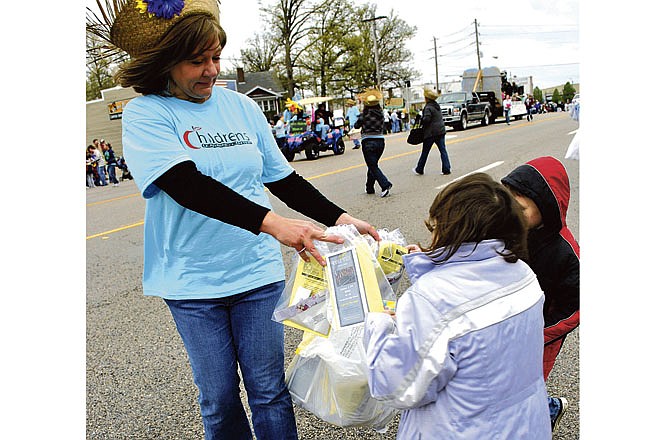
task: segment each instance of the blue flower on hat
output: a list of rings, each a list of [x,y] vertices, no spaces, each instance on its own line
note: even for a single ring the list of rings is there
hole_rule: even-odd
[[[170,19],[175,16],[180,14],[184,7],[184,0],[143,0],[147,5],[147,12],[156,16],[160,18]]]

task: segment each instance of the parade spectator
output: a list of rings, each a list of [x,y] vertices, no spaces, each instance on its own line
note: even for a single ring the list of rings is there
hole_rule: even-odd
[[[381,134],[387,134],[391,132],[391,120],[390,115],[387,109],[383,109],[383,133]]]
[[[440,107],[436,100],[439,94],[435,89],[426,87],[424,90],[424,96],[426,104],[423,109],[421,119],[421,124],[424,129],[424,137],[421,154],[417,163],[413,171],[416,175],[423,175],[428,156],[433,144],[437,145],[440,155],[442,172],[440,174],[447,175],[451,174],[451,166],[445,142],[446,127],[443,121]]]
[[[360,114],[360,110],[358,107],[357,102],[352,99],[348,99],[346,102],[347,106],[349,107],[346,114],[346,120],[348,121],[349,131],[353,129]],[[354,143],[353,149],[357,149],[360,148],[360,141],[357,136],[353,138],[353,145]]]
[[[284,354],[283,325],[270,319],[286,283],[281,244],[294,249],[306,262],[311,254],[322,266],[326,263],[313,244],[317,240],[342,244],[343,238],[326,234],[324,229],[311,221],[284,217],[273,211],[265,188],[288,206],[325,225],[353,224],[361,234],[369,234],[378,241],[380,236],[371,224],[353,217],[325,197],[291,167],[277,147],[261,108],[248,96],[215,85],[227,36],[220,26],[218,1],[166,2],[159,11],[137,9],[135,0],[125,0],[114,21],[110,42],[128,53],[131,59],[120,67],[117,78],[121,87],[131,87],[140,94],[124,108],[122,126],[124,153],[145,203],[143,293],[164,299],[186,348],[196,386],[206,440],[233,439],[298,439],[293,406],[284,379]],[[252,431],[240,397],[240,369],[251,413]]]
[[[100,143],[104,156],[106,163],[106,170],[109,177],[109,181],[114,185],[112,186],[118,186],[119,182],[116,176],[117,159],[111,145],[103,140],[101,140]]]
[[[579,261],[579,246],[572,233],[567,226],[566,218],[570,197],[570,187],[567,172],[562,163],[553,157],[540,157],[518,167],[502,179],[502,183],[511,190],[520,204],[527,219],[529,256],[528,263],[535,273],[545,294],[544,312],[544,351],[543,360],[544,380],[548,378],[567,335],[579,325],[580,266]],[[564,397],[549,397],[549,404],[552,428],[555,431],[566,409],[568,402]]]
[[[365,346],[370,390],[374,398],[403,411],[396,438],[404,440],[426,439],[443,440],[469,439],[550,440],[551,433],[546,391],[542,373],[542,311],[544,296],[534,273],[522,259],[526,256],[526,233],[523,212],[511,193],[487,174],[475,173],[452,183],[440,191],[431,205],[426,226],[432,234],[430,245],[425,248],[412,244],[403,259],[411,285],[398,299],[395,316],[389,313],[371,312],[366,316],[363,342]]]
[[[380,105],[382,95],[379,90],[371,88],[365,91],[362,96],[364,108],[362,113],[355,123],[355,128],[361,128],[362,138],[362,152],[368,169],[367,174],[365,188],[367,194],[375,194],[375,182],[377,182],[382,190],[379,196],[384,197],[389,196],[392,184],[384,174],[380,168],[378,163],[385,149],[385,140],[383,136],[384,118],[384,114]]]
[[[391,133],[395,133],[399,132],[399,120],[396,111],[392,111],[390,114],[391,122]]]
[[[532,121],[533,119],[532,111],[533,107],[533,98],[529,96],[528,96],[525,101],[525,105],[527,113],[527,121]]]
[[[94,160],[92,150],[96,148],[92,146],[94,145],[89,145],[86,150],[86,184],[87,188],[94,188],[96,179],[95,166],[97,166],[97,162]]]
[[[512,103],[512,99],[511,99],[510,95],[506,95],[504,100],[503,101],[503,109],[505,118],[507,125],[510,125],[510,115]]]
[[[96,185],[99,186],[104,186],[108,185],[106,178],[104,169],[106,164],[104,157],[102,153],[99,149],[94,146],[89,146],[89,150],[92,156],[92,159],[95,163]]]

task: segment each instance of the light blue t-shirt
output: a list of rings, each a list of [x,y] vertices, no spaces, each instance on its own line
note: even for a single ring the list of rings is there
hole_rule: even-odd
[[[123,152],[136,183],[146,201],[144,233],[144,267],[143,284],[144,294],[171,299],[202,299],[223,297],[243,292],[284,279],[284,269],[279,242],[266,233],[255,234],[184,208],[153,184],[154,180],[178,163],[192,160],[200,171],[256,203],[271,208],[264,184],[286,178],[293,170],[279,150],[263,113],[255,102],[242,94],[219,87],[214,87],[212,96],[201,104],[170,97],[152,95],[136,97],[124,108],[122,130]]]

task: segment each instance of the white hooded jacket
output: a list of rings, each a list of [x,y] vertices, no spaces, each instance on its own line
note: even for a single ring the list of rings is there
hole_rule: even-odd
[[[404,256],[407,272],[412,285],[398,300],[396,320],[384,313],[369,313],[366,320],[364,337],[369,375],[369,386],[373,397],[403,411],[397,438],[414,440],[485,439],[543,440],[552,438],[545,385],[542,372],[543,334],[542,308],[544,296],[533,272],[524,262],[508,263],[497,253],[505,248],[500,240],[486,240],[479,243],[465,243],[446,263],[435,264],[422,252]]]

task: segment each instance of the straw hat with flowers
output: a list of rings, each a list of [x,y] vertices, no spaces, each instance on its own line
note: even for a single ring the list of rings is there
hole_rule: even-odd
[[[111,44],[113,47],[105,47],[104,57],[115,55],[119,50],[127,53],[132,58],[153,47],[170,28],[183,18],[196,13],[210,14],[218,23],[219,19],[219,0],[106,0],[106,2],[97,1],[100,11],[96,12],[87,7],[87,32],[92,34]]]

